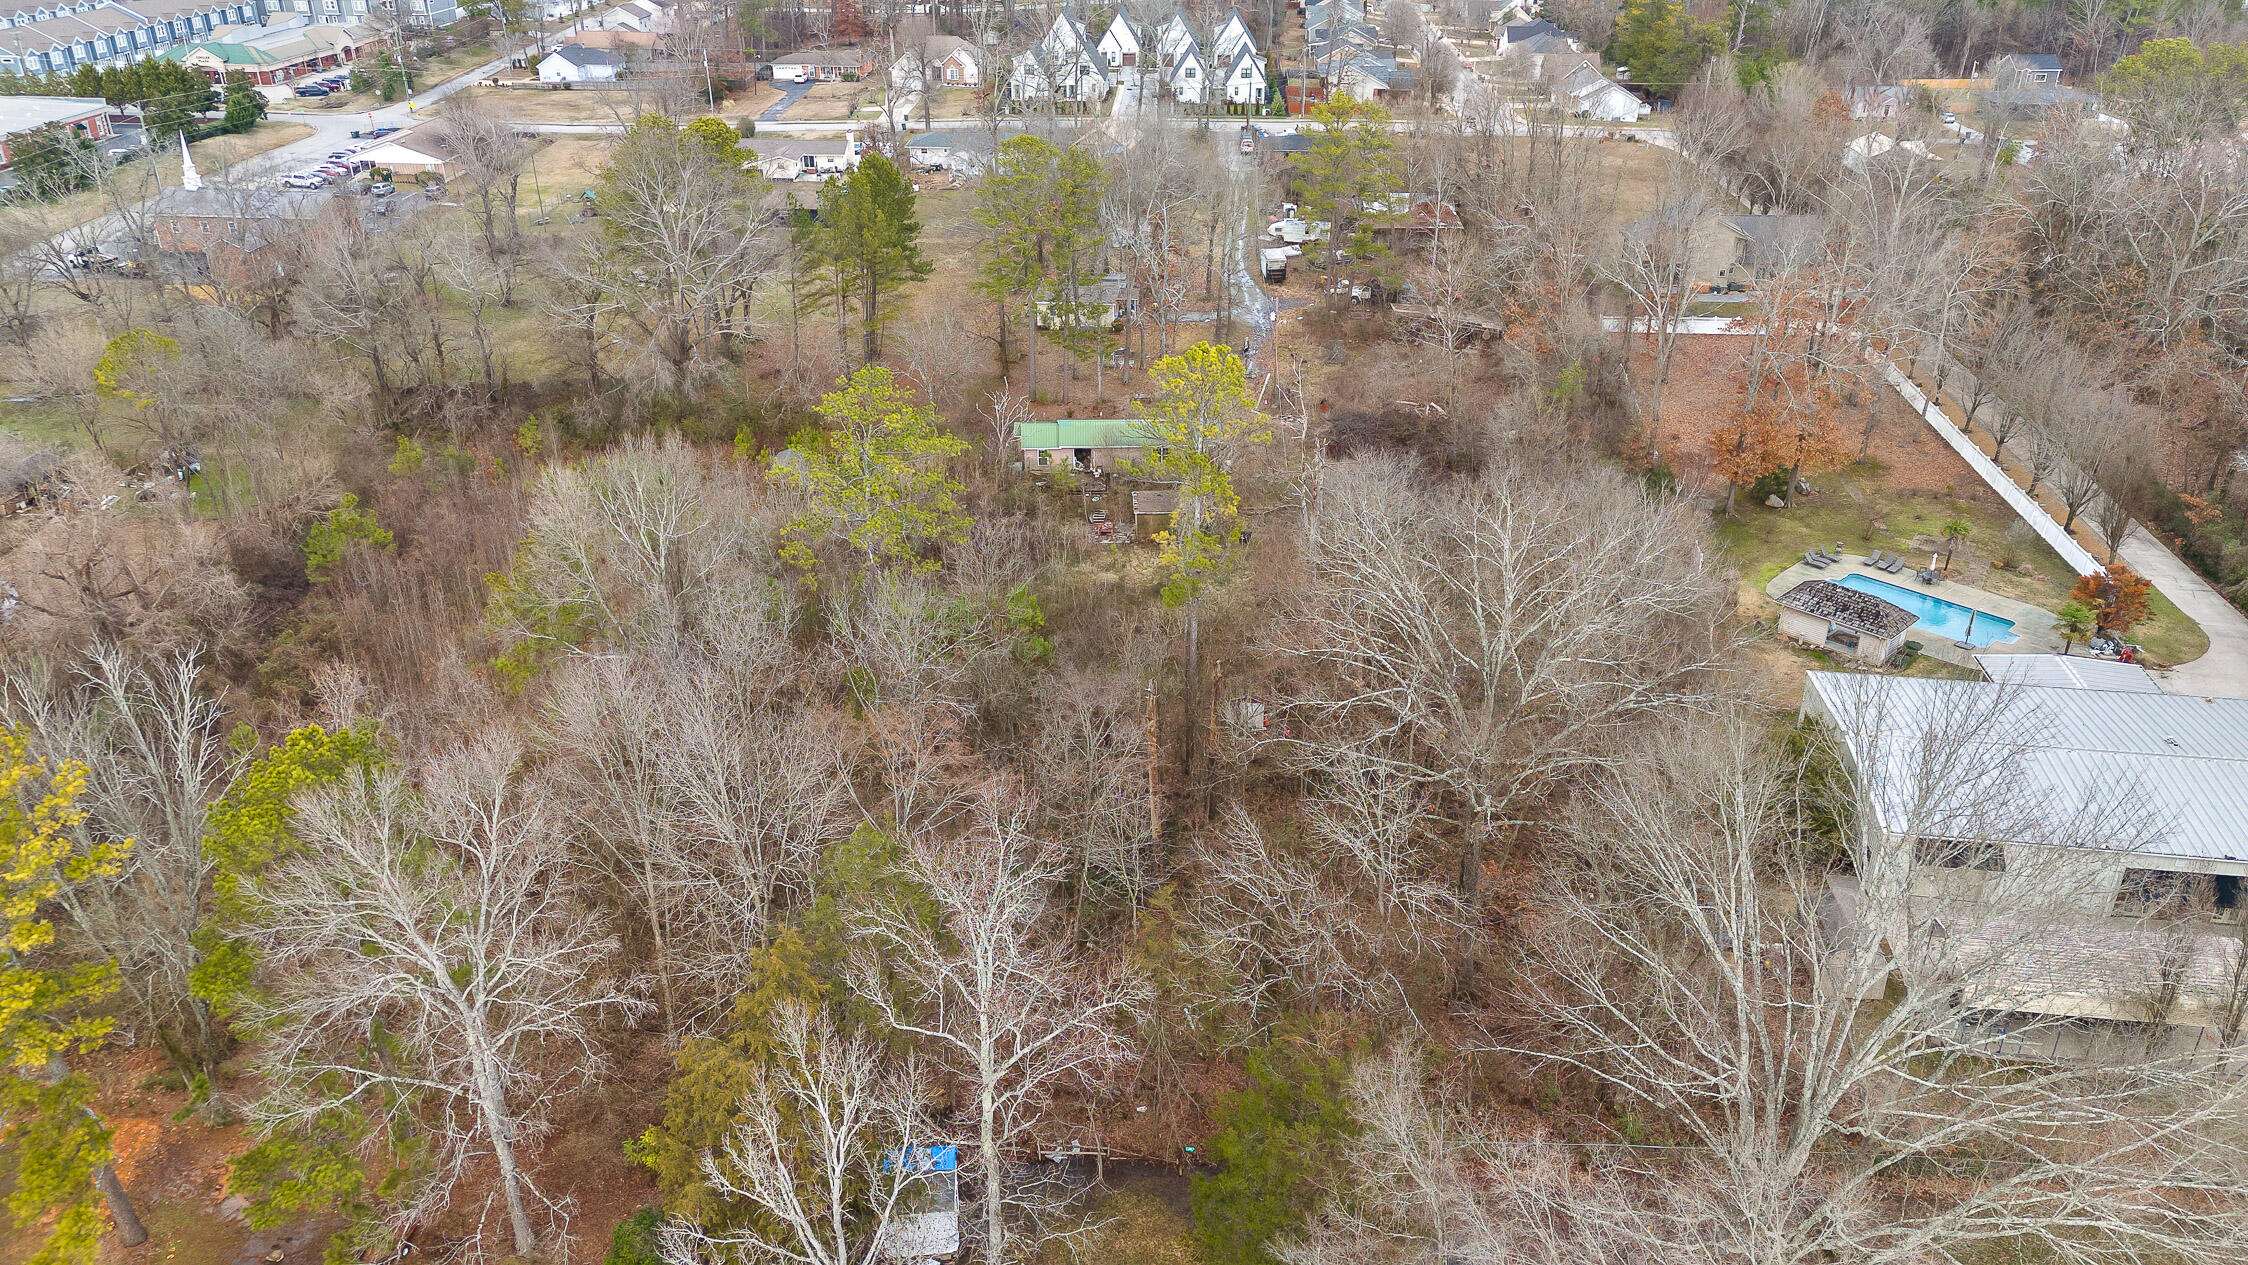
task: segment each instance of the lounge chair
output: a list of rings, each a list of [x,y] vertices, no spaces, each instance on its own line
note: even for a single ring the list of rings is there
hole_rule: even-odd
[[[1883,569],[1887,572],[1893,574],[1901,572],[1907,565],[1906,561],[1899,555],[1892,555],[1890,561]]]
[[[1802,562],[1816,569],[1825,569],[1831,565],[1829,561],[1822,552],[1816,549],[1805,551]]]
[[[1880,569],[1885,565],[1887,557],[1885,551],[1875,550],[1868,554],[1863,561],[1863,565],[1873,569]]]

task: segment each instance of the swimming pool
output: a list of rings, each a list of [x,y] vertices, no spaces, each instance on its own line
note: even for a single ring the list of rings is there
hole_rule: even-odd
[[[1972,613],[1972,635],[1965,638],[1976,648],[2015,641],[2018,636],[2012,621],[1858,573],[1851,573],[1837,579],[1841,586],[1886,600],[1916,615],[1916,629],[1923,629],[1950,642],[1958,642],[1968,631]]]

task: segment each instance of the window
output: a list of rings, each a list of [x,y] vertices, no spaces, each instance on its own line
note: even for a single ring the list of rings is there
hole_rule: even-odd
[[[1966,868],[1996,873],[2005,870],[2003,848],[1994,843],[1948,838],[1920,838],[1914,842],[1914,860],[1917,865],[1941,868]]]
[[[2242,893],[2243,877],[2233,875],[2213,875],[2213,920],[2222,923],[2231,923],[2239,920],[2242,913]]]
[[[2117,915],[2171,919],[2191,919],[2213,913],[2216,907],[2216,885],[2212,876],[2183,872],[2134,868],[2127,868],[2119,885],[2113,908]]]

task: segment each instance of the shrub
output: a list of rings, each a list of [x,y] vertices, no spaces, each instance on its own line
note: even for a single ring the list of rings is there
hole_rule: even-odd
[[[1208,1157],[1220,1170],[1193,1181],[1192,1202],[1196,1231],[1208,1265],[1268,1265],[1270,1239],[1299,1225],[1332,1169],[1343,1141],[1355,1129],[1342,1096],[1344,1072],[1339,1061],[1321,1061],[1257,1052],[1246,1063],[1253,1083],[1226,1103],[1224,1126],[1210,1142]]]
[[[1762,504],[1772,497],[1786,497],[1789,473],[1785,467],[1773,469],[1757,479],[1748,490],[1751,501],[1757,504]]]
[[[604,1265],[663,1265],[658,1247],[657,1232],[664,1219],[662,1209],[652,1206],[640,1209],[618,1224],[612,1236],[611,1244],[604,1259]]]

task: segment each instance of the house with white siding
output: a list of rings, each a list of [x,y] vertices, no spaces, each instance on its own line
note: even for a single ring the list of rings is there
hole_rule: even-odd
[[[1149,34],[1144,27],[1134,21],[1120,8],[1099,41],[1097,47],[1107,67],[1112,71],[1138,66],[1149,51]]]

